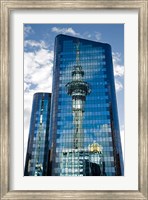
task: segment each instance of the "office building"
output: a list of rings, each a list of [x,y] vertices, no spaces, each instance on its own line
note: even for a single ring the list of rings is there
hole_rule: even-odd
[[[52,159],[52,176],[119,176],[124,175],[124,170],[121,145],[117,108],[113,68],[111,46],[108,44],[91,41],[61,34],[56,37],[55,42],[55,53],[53,75],[53,85],[51,113],[50,134],[52,150],[51,161]]]
[[[24,175],[27,176],[44,176],[48,175],[49,170],[48,168],[50,156],[49,151],[50,153],[49,146],[49,128],[50,116],[51,98],[51,94],[49,93],[35,93],[33,97],[32,110],[31,118],[30,123],[30,127],[28,143],[26,158],[25,168]]]

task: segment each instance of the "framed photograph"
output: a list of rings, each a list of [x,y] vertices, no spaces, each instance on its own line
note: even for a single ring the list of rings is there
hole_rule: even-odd
[[[147,31],[147,19],[148,15],[147,0],[141,1],[85,1],[15,1],[1,0],[1,105],[1,199],[134,199],[147,199],[147,94],[147,48],[148,44]],[[119,121],[119,126],[116,111],[115,89],[117,98]],[[53,95],[51,106],[47,104],[51,101],[50,91]],[[43,137],[48,138],[49,142],[47,145]],[[79,160],[73,163],[78,156]],[[49,112],[53,114],[48,116]]]

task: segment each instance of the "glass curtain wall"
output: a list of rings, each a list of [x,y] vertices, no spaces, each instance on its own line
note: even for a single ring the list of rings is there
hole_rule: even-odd
[[[30,123],[30,127],[28,143],[26,159],[25,170],[24,175],[27,176],[43,176],[47,175],[47,169],[49,153],[49,128],[50,112],[51,98],[51,94],[47,93],[35,93],[33,98],[32,111]]]
[[[52,110],[51,114],[52,118],[51,123],[51,135],[53,136],[52,151],[52,159],[53,163],[52,170],[52,174],[57,176],[62,175],[74,176],[85,175],[94,175],[91,173],[84,173],[84,166],[88,160],[90,166],[92,162],[100,167],[100,157],[102,160],[102,167],[103,171],[102,175],[107,176],[119,176],[124,174],[122,154],[120,136],[118,118],[114,81],[111,48],[109,44],[100,43],[64,35],[57,35],[55,42],[55,57],[54,66],[53,89]],[[79,63],[84,73],[83,80],[89,85],[91,92],[86,97],[84,104],[81,126],[83,137],[83,147],[81,152],[74,149],[75,131],[73,104],[72,96],[67,94],[67,83],[72,82],[72,71],[76,65],[77,49],[79,43]],[[91,152],[90,150],[92,146],[102,149],[96,152],[95,147]],[[68,162],[69,159],[69,165],[63,164]],[[83,161],[80,165],[78,161]],[[76,157],[80,155],[80,159]],[[66,152],[68,153],[66,158]]]

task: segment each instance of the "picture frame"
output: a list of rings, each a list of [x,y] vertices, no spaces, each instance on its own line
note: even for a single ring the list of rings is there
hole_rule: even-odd
[[[132,0],[126,1],[101,1],[97,0],[89,1],[85,0],[79,1],[68,1],[70,0],[62,1],[63,0],[57,1],[37,1],[39,0],[34,1],[12,0],[13,1],[5,0],[1,0],[1,69],[1,74],[0,78],[1,82],[1,111],[0,124],[1,130],[0,134],[1,140],[0,139],[1,150],[0,154],[1,160],[0,159],[1,173],[1,199],[147,199],[148,197],[147,190],[148,172],[147,168],[148,164],[147,157],[148,157],[147,150],[147,124],[148,120],[147,97],[148,96],[147,92],[148,90],[147,85],[148,69],[147,71],[148,55],[147,57],[148,52],[147,48],[148,44],[148,39],[147,35],[148,23],[147,21],[148,17],[148,1],[146,0],[136,1]],[[11,10],[28,9],[64,9],[70,9],[130,9],[128,10],[137,9],[138,11],[139,25],[138,36],[139,45],[138,47],[139,57],[138,70],[139,76],[138,91],[139,89],[138,98],[138,115],[139,119],[138,126],[139,138],[138,136],[139,154],[139,161],[138,184],[139,186],[137,191],[91,191],[81,191],[60,190],[52,191],[25,191],[21,190],[17,191],[10,191],[9,184],[10,186],[10,173],[9,175],[10,159],[9,139],[10,135],[10,125],[11,117],[9,113],[10,107],[10,70],[9,66],[10,48],[9,34],[10,16]]]

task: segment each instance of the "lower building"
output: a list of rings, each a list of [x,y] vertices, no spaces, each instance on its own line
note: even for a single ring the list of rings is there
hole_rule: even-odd
[[[35,93],[33,98],[32,111],[30,123],[30,127],[28,143],[26,158],[25,168],[24,175],[27,176],[44,176],[49,175],[50,172],[48,168],[50,155],[48,154],[50,153],[49,148],[49,128],[50,114],[51,94],[49,93]]]
[[[103,159],[103,155],[102,148],[101,146],[95,143],[94,143],[86,149],[63,149],[63,152],[61,158],[61,167],[60,165],[61,171],[60,176],[104,176],[106,175],[105,170],[105,164]]]

